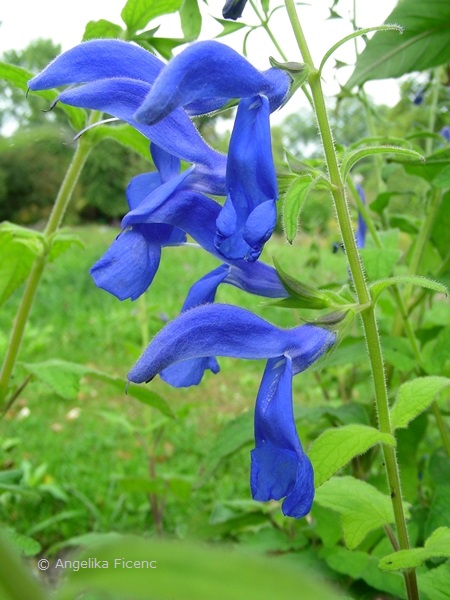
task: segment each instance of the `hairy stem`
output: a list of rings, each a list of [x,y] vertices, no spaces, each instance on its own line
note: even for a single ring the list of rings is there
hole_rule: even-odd
[[[375,315],[355,241],[343,183],[337,159],[319,74],[313,63],[296,10],[294,0],[286,0],[286,7],[301,54],[311,70],[309,82],[314,103],[316,115],[324,149],[330,180],[332,184],[332,192],[342,237],[346,252],[352,277],[359,303],[370,305],[361,314],[370,360],[380,432],[393,434],[391,425],[388,399],[380,340]],[[400,549],[409,549],[409,541],[402,501],[401,485],[395,449],[383,444],[383,450]],[[404,573],[407,591],[409,600],[418,600],[418,594],[415,570]]]

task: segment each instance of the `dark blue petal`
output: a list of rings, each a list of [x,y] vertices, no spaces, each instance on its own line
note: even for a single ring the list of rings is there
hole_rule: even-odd
[[[228,196],[217,222],[216,248],[223,257],[232,259],[243,258],[252,261],[257,259],[265,243],[272,233],[276,223],[276,200],[278,196],[276,174],[272,156],[268,102],[266,97],[257,97],[245,99],[240,102],[230,142],[227,170],[227,180]]]
[[[201,194],[187,191],[178,192],[161,204],[155,205],[154,197],[145,199],[146,208],[142,196],[143,189],[139,184],[139,180],[136,178],[131,181],[127,190],[128,202],[130,206],[140,206],[140,209],[130,211],[123,221],[124,225],[135,223],[165,223],[170,224],[184,231],[192,237],[207,251],[222,260],[222,256],[217,251],[214,245],[214,240],[216,229],[216,223],[221,207],[218,203]],[[250,293],[272,298],[284,298],[288,295],[277,274],[275,269],[259,261],[252,263],[240,259],[228,261],[232,266],[227,277],[227,282]]]
[[[208,369],[215,373],[219,372],[220,368],[214,356],[195,358],[177,363],[166,368],[160,374],[161,378],[174,387],[186,387],[199,384],[206,369]],[[182,313],[194,307],[214,302],[218,286],[225,281],[229,269],[228,265],[222,265],[209,273],[194,284],[190,290],[182,308]]]
[[[150,88],[148,83],[136,80],[123,78],[117,78],[98,81],[64,91],[59,98],[61,102],[71,105],[105,112],[127,122],[162,149],[173,156],[197,165],[196,170],[191,182],[192,187],[211,193],[225,195],[225,178],[226,157],[210,148],[202,138],[188,117],[182,110],[178,110],[156,125],[148,126],[137,122],[133,116],[136,110],[143,100]]]
[[[138,175],[132,178],[127,187],[127,198],[130,210],[136,209],[145,197],[146,197],[159,187],[162,183],[160,174],[156,172],[151,172]]]
[[[94,265],[90,271],[96,285],[114,295],[120,300],[130,299],[135,300],[150,287],[159,266],[162,246],[179,245],[186,241],[185,233],[178,229],[169,225],[157,224],[155,225],[143,225],[123,231],[116,239],[103,256]]]
[[[137,79],[152,83],[163,68],[164,63],[155,56],[141,47],[130,43],[118,40],[93,40],[84,42],[60,55],[53,61],[39,74],[29,81],[30,90],[44,90],[68,84],[79,84],[107,78],[122,77]]]
[[[311,353],[317,353],[317,347],[327,343],[332,333],[320,328],[306,325],[286,330],[277,327],[246,310],[231,305],[207,304],[184,312],[157,334],[135,366],[128,375],[129,380],[138,383],[150,380],[168,366],[185,360],[210,356],[228,356],[251,359],[276,357],[284,354],[296,356],[296,360],[307,362]]]
[[[136,118],[143,123],[154,124],[168,115],[178,107],[187,105],[198,100],[243,98],[261,94],[268,97],[285,98],[290,84],[289,76],[284,72],[276,81],[271,77],[267,77],[251,65],[245,58],[229,47],[216,41],[202,41],[192,44],[171,60],[158,77],[150,93],[136,114]],[[279,108],[275,102],[271,109]]]
[[[160,175],[162,183],[165,183],[179,174],[180,170],[180,160],[176,157],[156,145],[157,144],[151,143],[151,155]]]
[[[255,408],[255,448],[252,452],[251,484],[252,494],[255,500],[266,501],[273,499],[278,500],[285,497],[282,508],[285,515],[299,518],[307,514],[310,510],[314,494],[314,483],[312,467],[302,448],[295,425],[292,401],[292,363],[289,357],[281,356],[269,359],[264,373]]]
[[[222,12],[223,18],[235,20],[241,17],[244,8],[246,4],[247,0],[226,0],[224,7]]]
[[[120,300],[130,299],[135,301],[151,284],[159,266],[161,251],[161,244],[157,241],[152,241],[143,235],[142,230],[135,229],[122,232],[99,261],[97,261],[90,271],[96,285],[114,295]]]

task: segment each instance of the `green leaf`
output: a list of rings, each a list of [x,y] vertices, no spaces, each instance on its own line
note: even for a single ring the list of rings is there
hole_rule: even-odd
[[[23,561],[18,555],[15,548],[12,546],[10,541],[6,539],[5,535],[2,530],[0,533],[0,597],[3,600],[21,600],[28,598],[35,600],[45,600],[48,596],[34,574],[26,567]]]
[[[94,39],[108,38],[109,39],[119,39],[123,37],[124,31],[120,25],[114,23],[104,19],[101,19],[97,21],[89,21],[86,26],[83,36],[83,41]]]
[[[447,562],[425,573],[420,573],[418,576],[419,586],[420,590],[433,600],[449,600],[450,580],[450,566]]]
[[[437,212],[431,234],[431,239],[434,245],[438,250],[442,258],[446,258],[449,254],[448,231],[450,231],[450,191],[443,195],[442,200]]]
[[[205,463],[205,474],[201,481],[206,481],[223,460],[237,452],[244,446],[253,442],[254,438],[254,417],[252,411],[247,411],[228,422],[220,432],[209,451]]]
[[[0,78],[20,89],[26,93],[28,90],[28,81],[35,75],[21,67],[0,62]],[[58,103],[57,107],[65,113],[69,118],[71,124],[74,129],[78,130],[83,128],[86,120],[86,115],[85,110],[64,104]],[[49,107],[59,94],[53,90],[45,90],[37,92],[31,92],[47,100]]]
[[[354,71],[347,83],[346,87],[350,89],[357,85],[361,86],[365,81],[397,77],[415,71],[423,71],[445,63],[450,59],[449,31],[450,27],[450,3],[446,0],[402,0],[385,20],[390,23],[396,23],[405,29],[403,35],[393,32],[380,32],[375,34],[364,50],[358,57]]]
[[[415,568],[421,565],[427,560],[434,558],[446,558],[450,557],[450,528],[446,527],[441,527],[434,531],[432,535],[426,540],[424,547],[398,551],[382,558],[379,563],[380,569],[387,571]]]
[[[298,227],[299,216],[304,203],[310,192],[315,188],[328,188],[328,182],[322,174],[314,179],[309,173],[295,178],[293,182],[288,189],[283,199],[283,214],[282,212],[283,225],[288,242],[292,243],[296,235]]]
[[[360,251],[368,280],[371,281],[383,279],[389,277],[392,273],[394,267],[400,258],[401,256],[401,250],[394,248],[363,248]]]
[[[393,429],[407,427],[408,423],[429,407],[441,391],[450,385],[450,379],[445,377],[430,376],[417,378],[400,386],[396,401],[391,410],[391,420]]]
[[[350,576],[354,580],[360,579],[364,581],[373,588],[387,593],[398,599],[406,599],[406,595],[403,577],[397,573],[388,573],[380,571],[378,567],[378,558],[361,551],[350,551],[342,547],[337,546],[333,548],[327,548],[320,551],[320,557],[324,558],[329,567],[337,573]]]
[[[369,156],[381,154],[392,154],[400,156],[409,157],[409,158],[424,161],[424,157],[416,151],[410,149],[393,146],[368,146],[370,147],[355,150],[346,154],[342,162],[341,171],[343,180],[345,181],[352,167],[359,161]]]
[[[0,229],[0,256],[3,258],[0,262],[0,306],[9,298],[11,294],[25,282],[30,272],[36,257],[43,248],[36,231],[36,238],[17,237],[12,230],[2,226]]]
[[[327,294],[308,284],[303,283],[294,278],[284,271],[275,257],[273,257],[274,266],[284,287],[291,297],[297,301],[297,305],[304,308],[319,309],[327,308],[331,303]]]
[[[160,411],[163,414],[171,418],[175,418],[174,414],[165,400],[156,393],[143,387],[133,383],[128,383],[122,379],[80,364],[56,359],[51,360],[39,363],[23,363],[24,368],[38,379],[50,386],[56,394],[64,399],[70,400],[77,397],[79,390],[81,377],[88,375],[113,386],[121,393],[125,395],[126,393],[137,400]]]
[[[129,35],[132,35],[138,31],[146,27],[151,20],[162,15],[172,13],[179,10],[183,0],[128,0],[122,11],[121,16],[127,27]]]
[[[223,37],[248,26],[245,23],[233,21],[230,21],[214,17],[214,19],[224,28],[219,34],[214,37],[218,38]]]
[[[441,173],[447,170],[450,165],[450,148],[445,148],[437,151],[425,158],[425,162],[412,160],[405,163],[401,162],[404,169],[408,174],[420,177],[424,179],[433,186],[436,180],[439,180]],[[400,162],[398,159],[394,162]]]
[[[82,240],[75,234],[68,231],[60,230],[55,233],[52,237],[50,244],[50,248],[48,256],[48,261],[52,262],[55,260],[69,249],[76,246],[80,248],[84,248],[85,246]]]
[[[54,359],[43,362],[37,363],[21,363],[27,372],[35,376],[35,378],[49,385],[57,395],[64,399],[69,400],[76,398],[79,391],[79,386],[80,378],[86,373],[87,369],[85,366],[57,359]]]
[[[376,444],[381,443],[393,446],[395,445],[395,439],[390,434],[382,433],[376,429],[368,426],[352,424],[343,427],[326,430],[314,441],[308,453],[308,455],[313,465],[315,474],[315,486],[319,487],[344,466],[355,457],[366,452]]]
[[[96,370],[88,369],[85,373],[114,386],[119,392],[127,394],[140,402],[156,409],[166,416],[173,419],[176,417],[168,404],[160,395],[140,385],[129,382],[128,384],[121,378],[112,376]]]
[[[403,276],[396,276],[377,281],[370,286],[373,303],[376,303],[382,291],[393,285],[402,284],[413,285],[433,290],[433,291],[447,295],[448,291],[445,286],[437,282],[427,278],[419,276],[410,276],[407,275]]]
[[[41,550],[41,546],[39,542],[33,538],[22,534],[9,527],[2,531],[6,537],[15,547],[23,556],[34,556],[38,554]]]
[[[179,597],[185,600],[241,600],[245,598],[254,598],[256,593],[259,600],[286,600],[296,597],[300,588],[302,600],[336,600],[342,596],[331,590],[308,572],[295,565],[265,557],[257,557],[236,549],[232,551],[185,542],[160,540],[146,540],[136,537],[124,537],[103,547],[91,548],[79,559],[95,556],[97,560],[106,561],[110,569],[81,569],[77,572],[70,571],[57,591],[56,600],[68,600],[87,593],[104,597],[113,595],[117,599],[147,600],[151,597],[160,600],[172,600]],[[114,567],[116,558],[128,561],[156,561],[156,568],[128,568]],[[251,515],[244,515],[248,520]]]
[[[180,11],[180,17],[182,30],[185,37],[186,41],[192,41],[198,38],[201,31],[202,21],[201,13],[200,13],[198,5],[198,0],[183,0]]]
[[[388,495],[384,494],[368,483],[350,476],[334,477],[328,481],[316,491],[315,501],[320,505],[340,513],[345,543],[349,549],[354,549],[364,540],[368,533],[394,521],[394,516],[391,499]]]

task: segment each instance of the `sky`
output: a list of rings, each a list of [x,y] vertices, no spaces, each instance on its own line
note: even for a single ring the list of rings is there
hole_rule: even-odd
[[[90,20],[106,19],[121,24],[120,13],[126,0],[79,0],[72,2],[61,0],[16,0],[10,3],[5,0],[0,5],[0,54],[7,50],[25,48],[34,38],[51,38],[66,50],[79,43],[83,35],[85,24]],[[353,8],[353,0],[340,0],[337,8],[344,19],[327,20],[328,9],[333,0],[310,0],[310,5],[303,5],[299,8],[303,27],[314,61],[318,64],[326,51],[337,41],[353,31],[349,21]],[[355,0],[358,27],[367,27],[382,24],[396,5],[396,0]],[[280,58],[264,31],[251,34],[249,41],[249,57],[258,69],[269,68],[268,55]],[[272,26],[282,47],[289,60],[299,61],[300,57],[284,10],[279,10]],[[399,96],[397,82],[389,81],[366,83],[366,90],[378,103],[395,104]],[[209,0],[208,7],[201,2],[206,29],[201,38],[206,39],[220,32],[221,28],[211,17],[220,17],[224,0]],[[338,92],[339,88],[333,67],[334,61],[330,59],[323,78],[326,94],[331,95]],[[354,42],[350,41],[333,56],[347,63],[354,63]],[[177,15],[173,15],[168,23],[162,26],[158,34],[176,35],[181,34]],[[219,39],[238,50],[242,50],[242,34]],[[336,72],[340,82],[344,83],[351,74],[351,68],[345,68]],[[256,23],[254,19],[248,17],[250,6],[244,11],[244,21]],[[307,102],[300,93],[299,106]]]

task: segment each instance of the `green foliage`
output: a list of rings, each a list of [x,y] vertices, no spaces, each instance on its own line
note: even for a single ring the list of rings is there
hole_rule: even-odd
[[[403,34],[381,31],[376,33],[358,58],[354,72],[345,85],[349,89],[370,80],[398,77],[413,71],[422,71],[446,63],[450,57],[450,50],[448,42],[450,26],[450,7],[447,0],[431,0],[425,4],[420,0],[403,0],[385,20],[390,24],[399,24],[404,30]]]
[[[354,458],[359,455],[364,453],[376,444],[381,443],[392,446],[395,445],[395,439],[390,434],[384,434],[373,428],[362,425],[352,424],[339,428],[326,430],[315,440],[309,451],[309,456],[314,468],[315,476],[315,486],[319,487]]]
[[[445,377],[433,377],[431,376],[414,379],[400,386],[395,404],[392,408],[391,414],[392,424],[394,428],[399,428],[406,427],[408,423],[429,407],[436,397],[443,390],[450,385],[450,379]]]
[[[401,550],[382,558],[379,565],[381,569],[388,571],[413,568],[418,567],[428,560],[436,558],[450,558],[450,528],[442,527],[434,531],[432,535],[427,539],[423,548],[416,548],[408,550]]]

